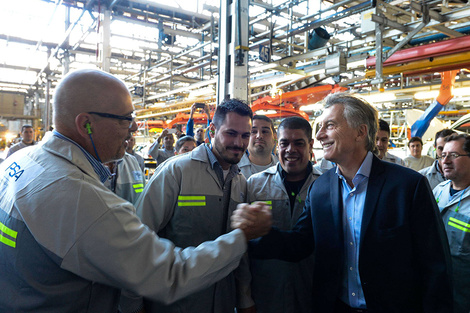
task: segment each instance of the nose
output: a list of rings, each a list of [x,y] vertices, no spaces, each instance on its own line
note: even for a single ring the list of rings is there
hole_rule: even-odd
[[[136,122],[137,121],[133,120],[130,129],[129,127],[129,132],[132,132],[130,133],[137,131],[138,127]]]
[[[239,147],[243,145],[243,140],[241,135],[237,135],[239,136],[235,136],[234,142],[234,146],[235,145]]]
[[[324,138],[325,134],[323,127],[321,127],[316,134],[315,138],[318,140],[321,140],[321,138]]]
[[[288,143],[290,144],[286,147],[285,151],[286,149],[286,152],[290,152],[289,153],[293,151],[294,149],[294,145],[292,143]]]

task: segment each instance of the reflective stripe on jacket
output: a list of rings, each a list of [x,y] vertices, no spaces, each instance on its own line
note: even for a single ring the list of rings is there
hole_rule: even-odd
[[[454,313],[466,313],[470,312],[470,188],[465,189],[463,192],[458,193],[451,197],[450,194],[451,180],[439,184],[434,188],[433,193],[440,209],[447,234],[452,259],[454,288]]]

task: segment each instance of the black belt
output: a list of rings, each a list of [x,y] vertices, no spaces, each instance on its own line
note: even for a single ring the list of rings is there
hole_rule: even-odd
[[[335,313],[367,313],[368,311],[367,309],[363,309],[355,308],[351,307],[340,300],[337,300],[336,302],[335,309]]]

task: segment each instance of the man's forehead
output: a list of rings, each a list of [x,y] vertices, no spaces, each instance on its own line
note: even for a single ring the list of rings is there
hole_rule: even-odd
[[[463,139],[458,139],[460,140],[453,140],[445,143],[444,148],[443,150],[446,151],[452,150],[456,151],[461,150],[463,151],[464,141]]]
[[[343,107],[340,105],[333,105],[329,107],[324,109],[322,114],[321,114],[319,118],[321,122],[325,122],[329,120],[332,120],[340,118],[344,118],[342,113],[343,111]]]
[[[294,141],[303,140],[305,141],[308,140],[307,136],[304,130],[300,129],[280,128],[282,129],[279,132],[279,141],[290,140]]]
[[[247,127],[251,129],[252,123],[252,119],[248,116],[243,116],[235,112],[228,112],[222,124],[222,126],[223,126],[227,128],[240,127]]]

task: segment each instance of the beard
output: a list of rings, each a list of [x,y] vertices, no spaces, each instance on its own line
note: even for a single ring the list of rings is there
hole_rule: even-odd
[[[242,147],[238,146],[229,146],[225,147],[221,144],[216,141],[213,144],[214,149],[217,151],[218,155],[222,158],[224,162],[231,164],[238,164],[241,159],[246,149]],[[233,149],[238,151],[239,152],[235,154],[231,151],[229,151]]]

